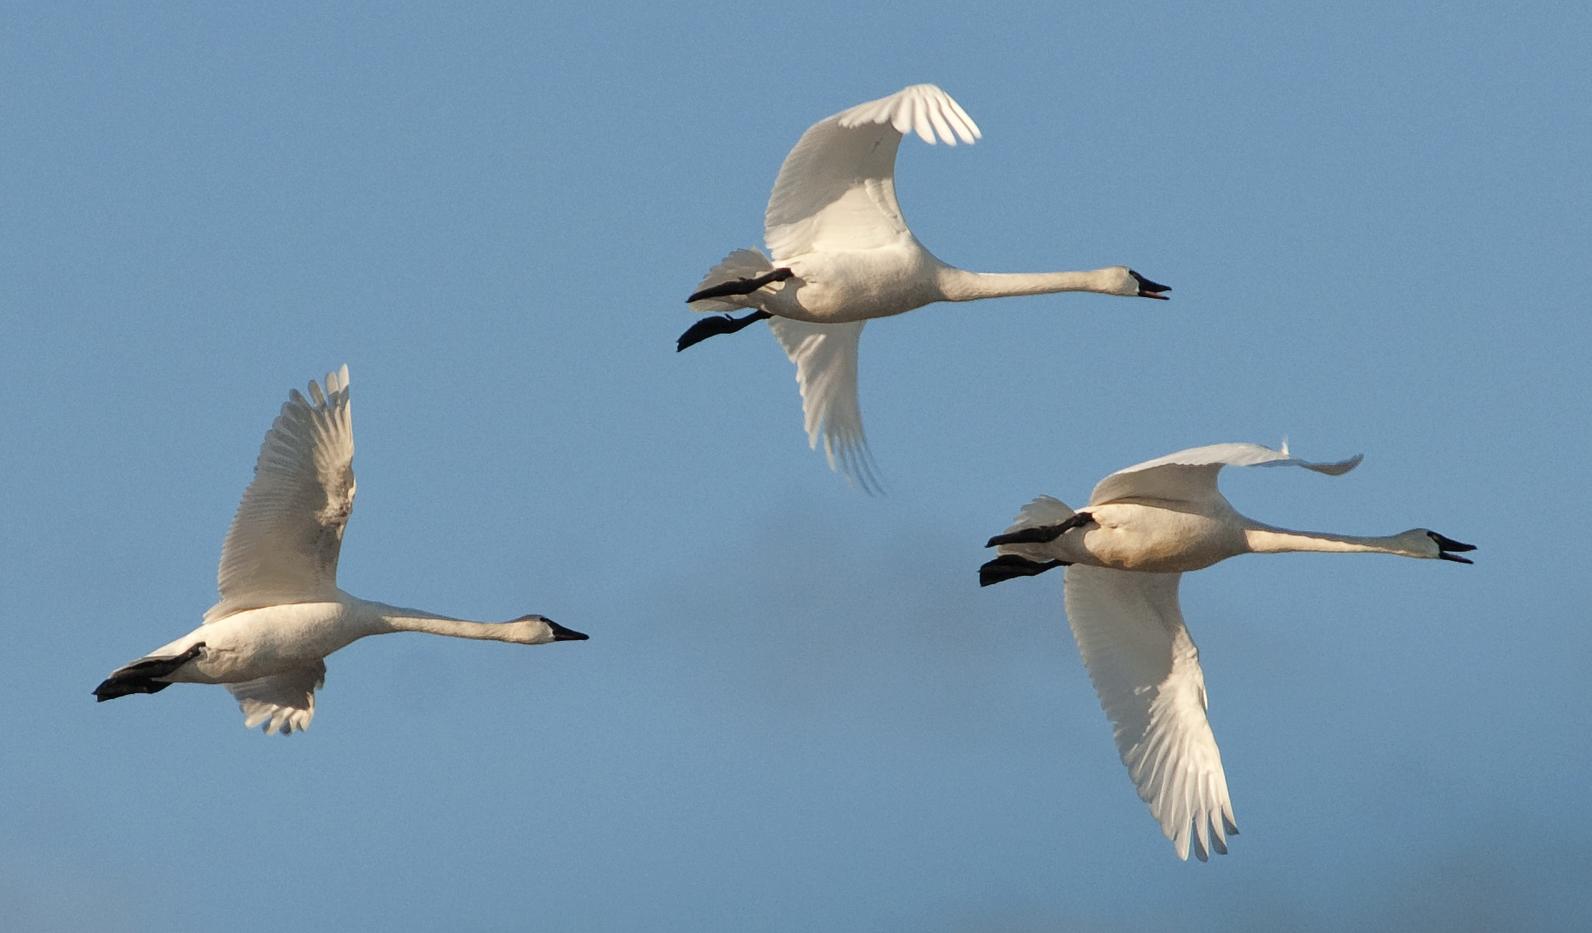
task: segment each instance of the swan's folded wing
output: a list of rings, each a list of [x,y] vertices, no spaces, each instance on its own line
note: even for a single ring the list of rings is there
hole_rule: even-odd
[[[1226,835],[1237,833],[1219,751],[1206,716],[1206,697],[1198,652],[1183,623],[1177,596],[1180,575],[1121,571],[1080,565],[1067,568],[1065,584],[1067,617],[1102,706],[1112,723],[1117,748],[1134,784],[1180,858],[1187,859],[1191,843],[1199,860],[1205,861],[1211,851],[1226,853]]]
[[[245,716],[245,727],[251,729],[263,723],[266,734],[289,734],[307,729],[314,714],[314,691],[324,684],[325,670],[324,661],[317,659],[312,664],[264,678],[227,685]]]
[[[283,602],[332,597],[336,592],[336,571],[342,536],[353,506],[355,487],[347,366],[325,377],[325,392],[313,381],[308,385],[310,400],[294,390],[263,440],[253,480],[245,492],[226,537],[218,572],[219,602],[205,614],[208,622],[237,611]]]
[[[834,324],[817,324],[776,317],[768,321],[777,338],[797,369],[797,378],[803,401],[805,426],[811,446],[816,449],[821,438],[829,466],[869,493],[882,491],[864,433],[858,395],[857,360],[862,321]]]
[[[1362,454],[1342,461],[1318,463],[1291,457],[1285,443],[1280,451],[1253,443],[1224,443],[1179,451],[1116,471],[1097,484],[1090,497],[1089,505],[1098,505],[1126,498],[1149,498],[1176,501],[1197,501],[1218,497],[1217,475],[1222,466],[1297,466],[1329,475],[1339,475],[1352,469],[1362,461]]]
[[[787,156],[777,178],[765,213],[765,240],[775,262],[818,249],[867,249],[889,244],[908,234],[893,187],[894,160],[903,134],[913,132],[930,144],[938,140],[954,146],[958,139],[971,145],[981,134],[976,124],[948,94],[932,84],[919,84],[880,99],[861,104],[822,120],[808,129]]]

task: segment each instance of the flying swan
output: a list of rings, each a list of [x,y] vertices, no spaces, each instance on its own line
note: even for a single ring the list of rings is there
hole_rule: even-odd
[[[172,683],[224,684],[238,701],[248,729],[264,723],[264,732],[288,734],[308,728],[314,712],[314,691],[324,683],[325,657],[364,636],[404,631],[532,645],[588,638],[539,615],[526,615],[505,623],[473,622],[361,599],[341,591],[335,583],[340,544],[356,496],[347,366],[325,377],[325,390],[311,380],[308,399],[294,390],[264,438],[252,481],[244,494],[224,542],[218,574],[220,601],[207,611],[200,628],[114,671],[93,691],[98,701],[163,690]]]
[[[1065,608],[1069,623],[1103,708],[1112,723],[1117,747],[1141,798],[1184,861],[1192,845],[1199,860],[1227,851],[1226,834],[1238,834],[1219,752],[1206,715],[1206,694],[1197,650],[1184,624],[1177,597],[1180,575],[1240,554],[1305,551],[1378,553],[1472,563],[1458,554],[1475,548],[1422,528],[1380,538],[1285,530],[1240,516],[1217,489],[1217,475],[1222,466],[1298,466],[1329,475],[1343,474],[1360,463],[1361,456],[1334,463],[1310,463],[1256,444],[1228,443],[1185,450],[1115,472],[1097,484],[1085,509],[1075,512],[1057,499],[1043,496],[1025,505],[1008,531],[988,540],[1001,555],[981,566],[980,584],[987,585],[1065,565]]]
[[[735,250],[709,272],[687,300],[694,311],[713,312],[753,309],[747,316],[714,315],[693,325],[678,340],[677,351],[714,335],[735,332],[758,320],[768,320],[780,344],[796,366],[810,447],[822,438],[828,465],[868,492],[878,491],[878,481],[863,433],[857,386],[858,343],[865,320],[899,314],[935,302],[1074,291],[1163,299],[1168,289],[1121,265],[1084,272],[997,274],[972,272],[947,265],[930,253],[910,232],[894,193],[894,160],[903,135],[914,131],[924,142],[971,143],[982,136],[976,124],[951,97],[935,85],[920,84],[843,111],[810,126],[784,160],[766,208],[764,237],[770,256],[753,249]]]

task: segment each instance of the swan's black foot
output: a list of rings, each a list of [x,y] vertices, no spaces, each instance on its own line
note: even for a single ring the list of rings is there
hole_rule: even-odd
[[[793,276],[793,271],[789,268],[778,268],[766,274],[752,278],[743,278],[713,286],[693,293],[687,299],[687,303],[699,300],[749,294],[768,284],[785,281]]]
[[[136,693],[156,693],[170,686],[170,682],[153,679],[170,675],[187,663],[203,654],[205,645],[201,642],[179,655],[170,657],[146,658],[129,664],[115,672],[94,689],[96,700],[100,702]]]
[[[1034,544],[1051,542],[1069,530],[1089,524],[1093,518],[1088,512],[1079,512],[1059,524],[1044,526],[1027,527],[992,537],[988,540],[986,547],[1014,544]]]
[[[692,345],[715,335],[733,333],[753,323],[770,318],[772,314],[759,310],[739,319],[726,315],[714,315],[697,322],[679,337],[677,343],[677,353]]]
[[[1035,561],[1015,555],[1002,555],[987,562],[980,567],[979,574],[980,586],[986,586],[1019,577],[1033,576],[1058,567],[1069,566],[1070,562],[1052,560],[1043,562]]]

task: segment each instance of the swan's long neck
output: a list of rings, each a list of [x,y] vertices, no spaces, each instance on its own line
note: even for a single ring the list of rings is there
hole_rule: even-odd
[[[966,301],[996,297],[1028,295],[1073,291],[1115,293],[1108,283],[1107,270],[1031,273],[981,273],[945,265],[937,273],[937,284],[947,301]]]
[[[1382,553],[1413,557],[1429,556],[1411,548],[1404,535],[1386,536],[1356,536],[1317,532],[1297,531],[1269,526],[1256,522],[1249,522],[1243,530],[1248,551],[1256,553],[1312,552],[1365,553]]]
[[[510,628],[502,623],[463,620],[422,611],[366,601],[363,607],[370,617],[372,625],[378,633],[409,631],[452,637],[486,640],[505,641],[509,638]]]

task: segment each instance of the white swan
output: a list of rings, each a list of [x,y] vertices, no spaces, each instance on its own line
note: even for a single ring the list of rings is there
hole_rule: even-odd
[[[533,645],[588,637],[534,614],[503,623],[472,622],[355,598],[336,587],[336,570],[343,533],[352,509],[355,491],[347,366],[325,378],[325,392],[312,380],[308,387],[312,402],[294,390],[264,438],[252,481],[245,492],[225,540],[218,573],[220,601],[207,611],[200,628],[111,673],[93,692],[99,701],[162,690],[172,683],[225,684],[238,701],[249,729],[264,722],[264,732],[288,734],[308,727],[314,712],[314,691],[324,683],[324,657],[364,636],[405,631]]]
[[[1001,555],[980,568],[981,586],[1065,565],[1065,611],[1102,706],[1112,723],[1118,750],[1138,791],[1180,857],[1186,860],[1192,842],[1199,860],[1227,851],[1225,834],[1238,834],[1219,753],[1206,716],[1206,695],[1196,647],[1185,628],[1178,601],[1179,575],[1239,554],[1299,551],[1365,552],[1472,563],[1454,553],[1475,549],[1424,528],[1384,537],[1360,537],[1288,530],[1259,523],[1237,513],[1217,489],[1217,474],[1222,466],[1294,465],[1335,476],[1360,463],[1361,456],[1334,463],[1309,463],[1260,445],[1235,443],[1189,449],[1117,471],[1097,484],[1085,509],[1075,513],[1058,500],[1044,496],[1024,506],[1011,528],[988,541]]]
[[[868,491],[879,487],[864,437],[857,393],[857,346],[865,320],[899,314],[933,302],[1074,291],[1165,299],[1168,289],[1121,265],[1078,273],[988,274],[953,268],[933,256],[909,231],[893,189],[894,160],[903,134],[913,131],[926,142],[972,143],[982,135],[974,122],[948,94],[932,84],[919,84],[841,112],[810,126],[784,160],[765,211],[765,240],[771,259],[753,248],[734,251],[708,273],[687,301],[697,312],[753,309],[753,314],[737,319],[721,315],[701,320],[679,337],[678,351],[716,334],[733,332],[765,318],[796,367],[810,444],[815,449],[821,436],[829,465]]]

